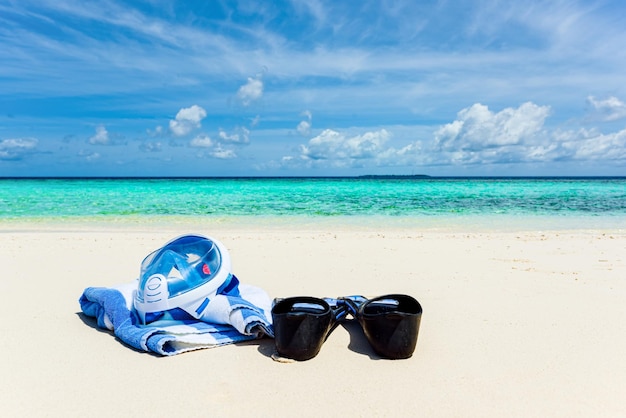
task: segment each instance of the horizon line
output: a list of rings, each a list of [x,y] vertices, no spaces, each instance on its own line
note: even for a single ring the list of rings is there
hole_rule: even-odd
[[[239,179],[366,179],[406,179],[427,180],[431,179],[435,180],[440,179],[626,179],[626,175],[621,176],[611,175],[525,175],[489,175],[461,176],[457,175],[441,176],[437,176],[422,174],[411,174],[407,175],[397,174],[385,174],[381,175],[371,174],[363,175],[351,175],[339,176],[327,175],[313,176],[309,175],[269,176],[252,176],[248,175],[236,176],[229,175],[219,176],[0,176],[0,180],[192,180],[213,179],[217,180],[222,179],[226,180]]]

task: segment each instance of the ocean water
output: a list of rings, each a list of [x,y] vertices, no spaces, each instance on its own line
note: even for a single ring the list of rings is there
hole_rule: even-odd
[[[384,223],[396,225],[435,227],[472,224],[499,227],[532,223],[536,227],[626,229],[626,178],[380,178],[218,178],[196,179],[0,179],[0,222],[32,222],[111,221],[118,222],[154,219],[183,221],[201,219],[214,222],[297,223],[333,222],[351,224]]]

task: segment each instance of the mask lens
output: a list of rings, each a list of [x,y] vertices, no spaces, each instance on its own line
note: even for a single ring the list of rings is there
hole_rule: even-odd
[[[138,290],[138,296],[140,300],[144,300],[144,290],[150,277],[156,274],[164,276],[167,281],[169,297],[177,296],[195,288],[211,280],[219,270],[221,265],[221,256],[217,247],[213,242],[203,237],[193,236],[184,236],[173,241],[162,248],[148,255],[142,262],[140,273],[140,282]]]

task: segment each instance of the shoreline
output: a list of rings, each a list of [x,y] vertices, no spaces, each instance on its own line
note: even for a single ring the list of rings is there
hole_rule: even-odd
[[[61,217],[57,218],[43,217],[0,219],[0,233],[11,231],[19,232],[54,231],[110,231],[119,230],[133,232],[162,230],[166,231],[181,230],[187,231],[191,228],[214,229],[221,231],[264,230],[291,230],[296,229],[305,231],[346,230],[364,231],[385,229],[394,231],[453,232],[459,231],[480,233],[499,232],[524,232],[543,231],[566,232],[586,231],[590,232],[603,231],[620,234],[626,232],[626,215],[522,215],[500,214],[474,215],[453,215],[404,216],[223,216],[219,217],[207,216],[157,216],[153,215],[123,216]]]

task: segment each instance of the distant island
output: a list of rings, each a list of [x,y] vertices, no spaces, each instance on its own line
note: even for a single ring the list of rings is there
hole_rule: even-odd
[[[395,174],[392,174],[388,175],[364,175],[358,176],[358,178],[369,179],[426,179],[431,177],[429,175],[421,174],[401,175]]]

